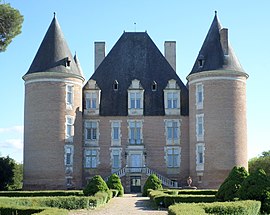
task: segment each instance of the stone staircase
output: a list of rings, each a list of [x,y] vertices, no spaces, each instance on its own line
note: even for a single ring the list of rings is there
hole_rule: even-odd
[[[162,184],[163,185],[170,188],[177,188],[178,186],[178,182],[172,180],[162,175],[151,169],[147,167],[123,167],[123,168],[113,173],[119,176],[120,178],[127,175],[127,174],[134,173],[141,173],[146,175],[149,176],[152,174],[154,174],[161,180]],[[109,177],[109,176],[105,178],[105,181],[107,181]]]

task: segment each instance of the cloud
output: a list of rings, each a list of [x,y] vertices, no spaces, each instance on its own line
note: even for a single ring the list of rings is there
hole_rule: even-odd
[[[23,133],[23,126],[18,125],[14,126],[5,128],[0,128],[0,133],[15,133],[13,132],[21,134]]]
[[[12,149],[17,151],[17,150],[21,151],[23,148],[23,143],[22,139],[8,139],[6,140],[0,141],[0,148],[3,149],[3,148],[8,149]]]

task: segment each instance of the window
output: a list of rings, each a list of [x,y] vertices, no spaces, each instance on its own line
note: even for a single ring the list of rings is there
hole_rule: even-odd
[[[142,136],[141,138],[142,134],[142,122],[140,121],[130,121],[129,124],[129,132],[130,144],[142,144]]]
[[[85,104],[86,109],[96,109],[97,107],[97,95],[94,91],[93,93],[86,93]]]
[[[178,127],[177,122],[171,121],[167,123],[168,139],[178,139]]]
[[[73,105],[73,92],[74,88],[73,85],[66,85],[66,104],[69,105]]]
[[[157,89],[157,84],[154,80],[152,83],[152,91],[156,91]]]
[[[112,122],[112,136],[113,140],[119,140],[120,136],[120,122]]]
[[[135,109],[140,109],[141,107],[141,93],[137,92],[138,93],[133,92],[135,93],[130,93],[130,108]]]
[[[97,138],[98,122],[94,121],[87,121],[89,122],[85,122],[85,139],[88,140],[96,141],[97,139]]]
[[[178,100],[178,96],[177,92],[168,92],[167,97],[167,106],[168,104],[167,108],[172,108],[170,109],[174,108],[178,108],[178,104],[177,106]]]
[[[165,122],[165,128],[166,144],[169,145],[180,144],[180,121],[179,119],[175,119],[173,120],[164,120]]]
[[[98,163],[98,153],[97,149],[86,149],[85,152],[85,168],[96,168]]]
[[[197,171],[204,170],[204,163],[205,163],[204,159],[204,155],[205,147],[204,143],[199,143],[197,144],[196,145],[196,169]]]
[[[200,82],[199,84],[196,84],[196,105],[197,109],[202,109],[203,107],[203,86]]]
[[[66,140],[70,140],[71,141],[73,134],[73,117],[71,116],[66,116]]]
[[[120,150],[112,150],[112,168],[117,169],[119,169],[121,165],[120,164]]]
[[[116,91],[118,90],[118,82],[119,81],[115,80],[113,86],[113,90]]]
[[[68,166],[73,164],[73,146],[71,145],[65,145],[65,165],[66,165]]]
[[[196,117],[196,131],[197,141],[202,141],[204,138],[204,114],[197,114]]]
[[[167,151],[167,166],[170,168],[179,167],[180,165],[180,149],[178,148],[168,148]]]

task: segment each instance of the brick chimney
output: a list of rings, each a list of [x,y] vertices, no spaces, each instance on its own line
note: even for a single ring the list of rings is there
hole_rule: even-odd
[[[95,45],[95,71],[101,63],[105,57],[105,42],[96,42],[94,43]]]
[[[228,55],[228,29],[226,28],[222,28],[220,31],[220,40],[224,55]]]
[[[166,59],[174,70],[175,72],[176,70],[176,41],[165,41],[164,46],[164,54]]]

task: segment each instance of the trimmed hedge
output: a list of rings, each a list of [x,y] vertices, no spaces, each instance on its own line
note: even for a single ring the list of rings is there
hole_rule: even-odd
[[[109,189],[112,189],[120,191],[118,193],[119,198],[120,197],[123,196],[124,192],[124,189],[122,185],[121,180],[118,175],[114,174],[112,174],[108,179],[108,181],[106,182]]]
[[[143,187],[143,191],[142,196],[148,196],[149,192],[148,194],[148,189],[158,190],[163,189],[161,180],[154,174],[151,174],[147,179]]]
[[[218,190],[206,190],[208,189],[203,190],[199,190],[183,189],[163,189],[165,190],[161,190],[165,193],[172,195],[186,194],[187,195],[216,195],[217,191]]]
[[[81,190],[64,191],[62,190],[49,190],[47,191],[0,191],[0,196],[11,197],[30,197],[47,196],[83,196],[83,191]]]
[[[183,203],[181,204],[176,204],[169,207],[168,212],[169,215],[191,215],[189,214],[196,215],[217,214],[224,214],[245,215],[257,215],[260,210],[261,203],[259,201],[255,201],[247,200],[247,201],[225,202],[204,203],[190,204]]]
[[[101,192],[105,191],[103,192],[108,192],[109,189],[107,185],[100,175],[95,175],[95,176],[91,178],[86,186],[83,191],[84,195],[88,196],[92,196],[96,194],[96,193],[101,191]]]

